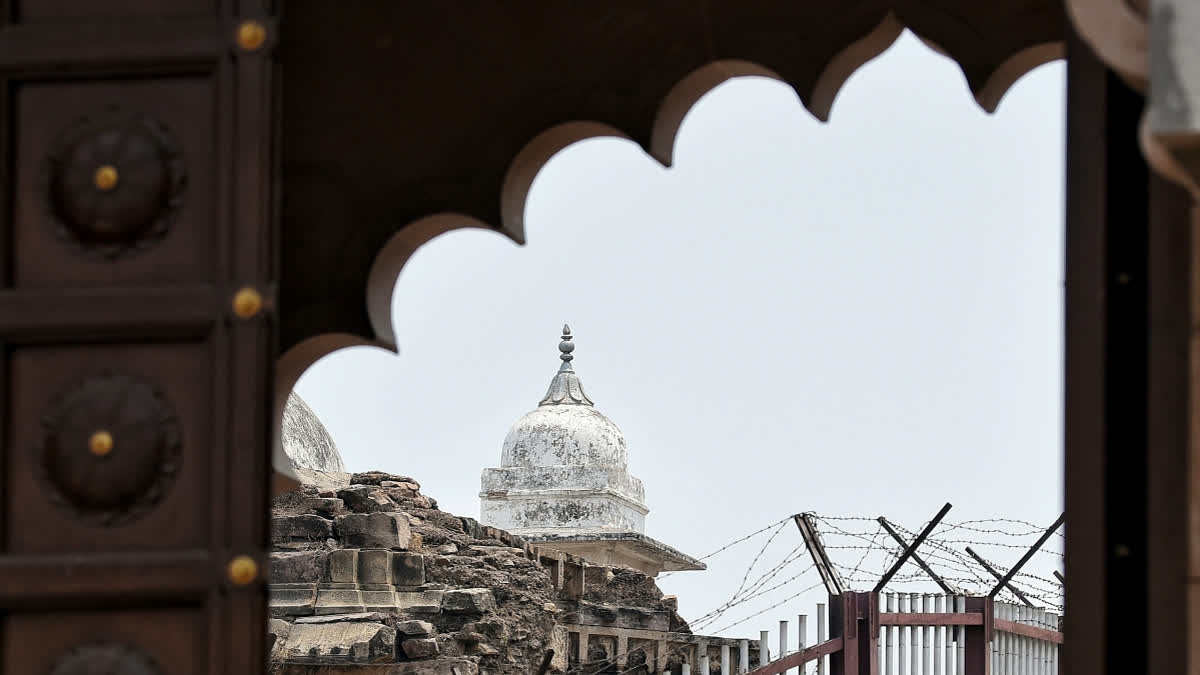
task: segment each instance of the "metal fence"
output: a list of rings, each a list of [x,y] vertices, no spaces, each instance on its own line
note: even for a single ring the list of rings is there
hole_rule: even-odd
[[[994,601],[990,598],[945,594],[877,593],[832,594],[827,617],[825,605],[817,605],[817,644],[806,647],[808,616],[799,617],[795,650],[790,650],[787,622],[780,622],[777,654],[769,655],[769,631],[761,632],[759,662],[765,664],[753,670],[723,669],[721,674],[781,675],[816,672],[821,675],[1054,675],[1060,673],[1061,617],[1044,609]],[[827,625],[831,636],[824,636]]]

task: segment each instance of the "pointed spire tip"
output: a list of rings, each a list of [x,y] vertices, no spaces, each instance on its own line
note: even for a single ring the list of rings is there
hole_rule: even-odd
[[[569,326],[564,324],[561,340],[559,346],[560,358],[564,363],[564,367],[568,367],[570,362],[573,358],[572,353],[575,347],[572,341],[572,337]]]
[[[576,404],[592,406],[593,404],[583,391],[582,384],[573,370],[571,363],[575,346],[573,342],[570,328],[568,324],[564,324],[559,346],[560,356],[562,363],[549,388],[546,395],[539,405]]]

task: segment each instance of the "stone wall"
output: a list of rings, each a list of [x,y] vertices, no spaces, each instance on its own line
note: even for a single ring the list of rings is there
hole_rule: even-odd
[[[519,675],[570,672],[615,672],[616,654],[597,637],[588,649],[580,650],[580,634],[615,635],[624,631],[689,639],[690,630],[677,612],[673,598],[664,597],[652,579],[632,569],[586,565],[582,559],[531,545],[506,532],[439,510],[435,500],[420,493],[419,483],[407,477],[373,472],[325,476],[321,483],[278,498],[274,504],[270,631],[272,671],[279,675],[349,674],[370,675]]]

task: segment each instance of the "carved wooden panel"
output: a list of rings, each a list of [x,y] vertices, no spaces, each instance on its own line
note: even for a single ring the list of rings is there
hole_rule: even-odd
[[[17,119],[39,121],[17,137],[15,220],[23,225],[15,233],[13,284],[20,287],[118,283],[209,281],[213,276],[214,227],[216,114],[215,83],[206,77],[103,82],[23,84],[13,88]],[[112,180],[107,190],[96,187],[96,180]]]
[[[96,673],[119,673],[123,675],[197,675],[204,672],[206,627],[203,614],[197,611],[169,610],[125,610],[109,612],[68,612],[15,614],[7,618],[4,629],[2,671],[16,675],[92,675]]]
[[[118,672],[136,675],[256,673],[263,671],[266,606],[264,570],[275,334],[276,236],[274,205],[273,22],[260,1],[154,0],[0,2],[0,368],[0,672],[26,674]]]
[[[7,508],[12,517],[6,533],[6,549],[15,553],[68,553],[82,546],[93,548],[136,546],[147,549],[204,548],[207,542],[209,514],[194,505],[206,501],[212,488],[212,430],[200,420],[209,419],[213,402],[212,353],[204,345],[94,346],[69,351],[56,347],[26,347],[14,350],[10,362],[10,382],[21,395],[13,400],[7,479]],[[92,434],[109,434],[108,447],[92,447]]]
[[[183,17],[205,15],[215,15],[219,8],[217,0],[108,0],[104,2],[81,2],[77,0],[11,0],[11,16],[13,23],[51,22],[56,20],[105,19]]]

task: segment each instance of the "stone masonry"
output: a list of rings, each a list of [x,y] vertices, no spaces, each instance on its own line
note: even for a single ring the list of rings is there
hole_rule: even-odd
[[[361,675],[512,675],[619,672],[617,667],[661,660],[664,670],[679,673],[686,653],[681,648],[698,640],[677,613],[674,598],[664,597],[652,578],[630,568],[591,565],[576,557],[530,545],[514,535],[441,511],[412,478],[370,471],[277,497],[274,505],[270,632],[272,672],[278,675],[356,674]],[[629,673],[651,673],[646,665]]]

